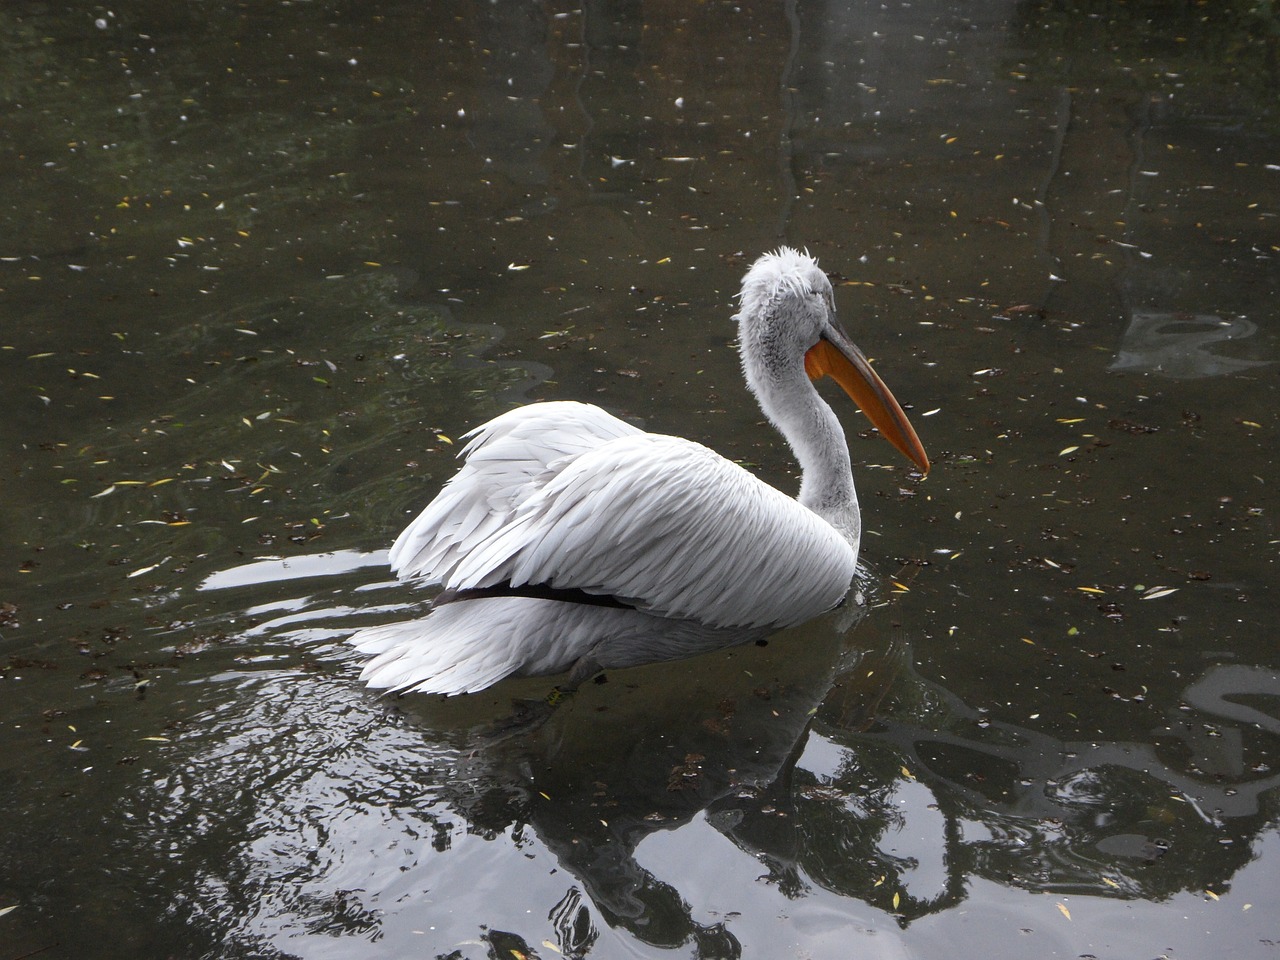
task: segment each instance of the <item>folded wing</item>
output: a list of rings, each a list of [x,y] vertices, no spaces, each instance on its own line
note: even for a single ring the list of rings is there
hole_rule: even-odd
[[[467,464],[395,543],[392,564],[402,576],[424,576],[457,590],[508,585],[540,584],[617,598],[645,612],[722,627],[781,627],[801,622],[835,605],[847,590],[856,564],[853,549],[826,523],[797,503],[702,445],[678,438],[644,433],[587,404],[539,404],[504,415],[479,429],[466,450]]]

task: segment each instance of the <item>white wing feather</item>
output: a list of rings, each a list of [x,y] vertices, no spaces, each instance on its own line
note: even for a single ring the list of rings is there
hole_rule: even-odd
[[[593,405],[567,401],[530,404],[502,414],[465,435],[470,440],[463,449],[464,465],[414,521],[398,536],[389,553],[390,568],[402,578],[422,577],[431,583],[442,579],[441,571],[453,568],[472,548],[503,528],[523,502],[550,478],[549,464],[582,453],[615,438],[643,432]]]
[[[799,623],[835,605],[847,591],[857,559],[852,547],[818,516],[707,448],[685,439],[634,432],[548,464],[545,473],[521,488],[522,501],[501,516],[481,523],[464,543],[450,543],[450,550],[425,549],[434,561],[429,573],[453,589],[536,584],[617,597],[646,612],[722,627],[779,627]]]
[[[392,567],[401,578],[420,577],[455,589],[534,584],[620,598],[635,610],[512,597],[445,604],[421,619],[362,630],[351,641],[372,658],[361,676],[373,687],[455,694],[481,689],[510,674],[559,672],[588,654],[601,666],[624,665],[725,643],[725,631],[743,631],[738,640],[802,622],[834,606],[848,592],[858,551],[817,515],[704,446],[680,438],[647,434],[591,405],[557,401],[516,408],[469,433],[461,470],[396,540],[390,554]]]

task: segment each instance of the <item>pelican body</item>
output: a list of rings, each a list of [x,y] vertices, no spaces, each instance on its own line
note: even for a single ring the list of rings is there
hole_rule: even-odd
[[[461,469],[395,541],[388,559],[397,576],[444,586],[425,617],[359,631],[350,642],[370,657],[361,676],[372,688],[450,694],[478,691],[509,675],[548,675],[572,669],[570,684],[603,669],[690,655],[801,623],[837,605],[851,586],[862,528],[848,449],[840,422],[812,383],[824,375],[836,380],[888,440],[926,473],[929,466],[923,447],[897,401],[836,321],[831,283],[810,256],[785,247],[758,259],[744,276],[737,317],[743,375],[765,414],[790,445],[803,471],[799,497],[792,499],[701,444],[673,436],[647,433],[589,404],[566,401],[535,403],[505,413],[468,433]]]

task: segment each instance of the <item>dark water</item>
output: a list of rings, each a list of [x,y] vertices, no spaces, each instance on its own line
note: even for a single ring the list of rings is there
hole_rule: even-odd
[[[0,401],[3,405],[0,598],[0,959],[75,957],[1273,957],[1280,942],[1280,731],[1276,501],[1280,156],[1275,17],[1249,4],[1061,3],[150,3],[87,7],[22,1],[0,8]],[[808,246],[837,280],[841,314],[912,414],[936,467],[922,483],[846,409],[866,523],[870,610],[856,626],[831,616],[759,646],[610,674],[530,733],[498,740],[480,733],[546,682],[508,682],[474,698],[385,700],[362,690],[345,635],[412,610],[423,597],[389,582],[379,550],[451,472],[459,434],[514,403],[550,397],[595,401],[657,429],[706,441],[789,490],[793,464],[744,391],[731,347],[733,294],[749,260],[779,241]]]

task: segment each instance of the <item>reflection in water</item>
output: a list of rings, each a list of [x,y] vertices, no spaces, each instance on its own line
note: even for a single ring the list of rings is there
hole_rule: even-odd
[[[760,916],[816,910],[874,934],[881,955],[895,955],[897,928],[961,904],[977,878],[1037,891],[1162,900],[1182,890],[1222,889],[1249,858],[1253,838],[1273,820],[1280,775],[1258,761],[1258,739],[1280,732],[1280,673],[1232,664],[1212,666],[1195,680],[1155,743],[1061,741],[1035,728],[994,721],[914,671],[909,646],[854,627],[866,608],[853,606],[774,641],[688,662],[611,673],[604,684],[590,684],[535,729],[498,739],[486,733],[514,693],[545,690],[537,680],[505,685],[493,697],[376,699],[357,687],[353,668],[333,677],[235,671],[204,685],[215,704],[185,721],[187,756],[148,783],[124,809],[131,845],[155,851],[152,882],[176,914],[254,956],[330,956],[343,941],[377,942],[392,955],[427,948],[447,957],[534,955],[543,943],[570,957],[609,956],[626,939],[707,958],[744,956],[742,932],[756,921],[716,910],[724,894],[690,861],[682,838],[713,832],[726,840],[738,909]],[[293,603],[290,616],[250,629],[254,637],[307,646],[320,660],[348,656],[327,624],[346,615],[321,600]],[[796,944],[827,955],[819,924]],[[216,695],[225,682],[241,687],[236,698]],[[710,857],[716,845],[702,838],[697,847]]]
[[[1244,359],[1215,352],[1215,347],[1251,337],[1257,332],[1257,325],[1243,317],[1227,319],[1210,315],[1134,311],[1110,369],[1155,373],[1172,378],[1187,379],[1217,376],[1269,365],[1272,361]]]

